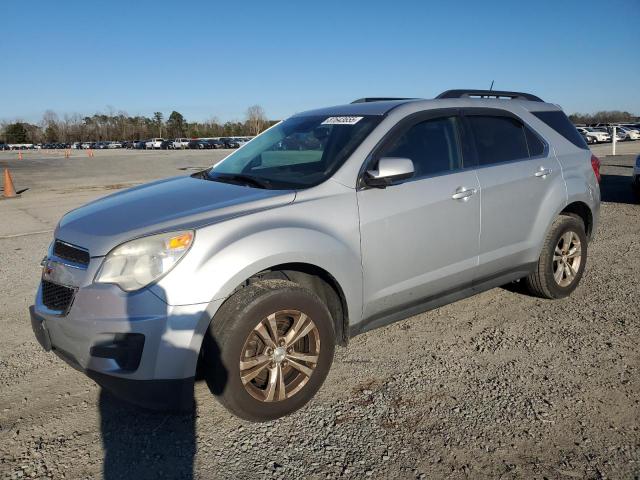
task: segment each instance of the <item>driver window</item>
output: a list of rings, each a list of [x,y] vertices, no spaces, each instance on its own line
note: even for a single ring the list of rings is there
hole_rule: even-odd
[[[457,117],[446,117],[423,121],[412,126],[389,144],[382,149],[378,157],[395,157],[408,158],[413,161],[415,172],[414,179],[443,173],[461,168],[460,142],[457,125]]]

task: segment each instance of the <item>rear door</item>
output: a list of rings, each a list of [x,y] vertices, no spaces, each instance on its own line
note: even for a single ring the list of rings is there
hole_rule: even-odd
[[[375,170],[379,157],[409,157],[414,163],[415,173],[413,177],[382,189],[374,188],[362,188],[357,192],[360,218],[362,256],[364,279],[364,318],[369,321],[408,308],[453,289],[470,286],[477,266],[480,204],[478,192],[479,186],[474,167],[465,163],[467,159],[463,154],[462,130],[458,112],[454,110],[442,110],[437,113],[426,113],[415,115],[401,123],[372,155],[366,168]]]
[[[560,166],[554,154],[543,139],[519,118],[508,111],[478,108],[464,111],[465,123],[473,135],[478,165],[477,173],[480,185],[481,219],[479,247],[479,263],[478,276],[479,280],[498,275],[521,271],[537,260],[542,239],[538,232],[544,231],[549,220],[555,213],[555,208],[565,201],[566,192]]]

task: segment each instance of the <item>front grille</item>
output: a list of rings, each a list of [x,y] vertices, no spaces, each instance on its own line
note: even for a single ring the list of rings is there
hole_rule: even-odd
[[[42,301],[45,306],[50,309],[56,311],[66,312],[70,305],[74,297],[75,289],[57,284],[44,280],[42,282]]]
[[[88,265],[90,260],[90,256],[88,251],[60,241],[56,240],[54,244],[54,248],[53,252],[58,258],[69,260],[75,263],[83,265]]]

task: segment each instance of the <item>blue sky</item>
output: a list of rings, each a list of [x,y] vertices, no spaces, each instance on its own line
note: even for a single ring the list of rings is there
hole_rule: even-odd
[[[432,97],[449,88],[488,88],[494,78],[495,89],[526,90],[561,106],[569,113],[617,109],[640,113],[640,0],[491,1],[332,1],[195,1],[175,2],[149,1],[43,1],[7,0],[2,7],[0,98],[0,119],[39,121],[44,110],[86,114],[122,110],[132,115],[161,111],[167,116],[175,108],[189,120],[203,120],[214,117],[224,120],[242,119],[248,105],[261,104],[270,118],[280,118],[311,108],[348,102],[361,96],[393,96]]]

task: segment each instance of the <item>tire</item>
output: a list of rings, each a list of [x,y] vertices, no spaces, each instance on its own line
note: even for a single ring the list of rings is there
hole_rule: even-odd
[[[291,413],[305,405],[321,387],[332,364],[335,346],[335,336],[332,318],[326,306],[315,293],[293,282],[280,280],[264,280],[252,283],[236,292],[226,300],[214,317],[205,336],[202,361],[204,375],[210,390],[230,412],[246,420],[261,422],[278,418]],[[268,342],[273,342],[270,318],[276,320],[280,347],[269,349]],[[309,322],[316,327],[295,341],[282,345],[288,337],[287,333],[294,331],[290,338],[295,340],[296,332],[304,333],[309,327]],[[257,332],[256,328],[263,328],[262,333],[267,336],[267,342]],[[310,362],[300,360],[299,355],[315,359]],[[240,359],[244,359],[244,369],[241,370]],[[254,368],[246,368],[253,363]],[[295,325],[301,328],[291,329]]]
[[[525,285],[533,295],[549,299],[559,299],[569,296],[578,285],[583,274],[587,258],[587,247],[588,243],[583,221],[576,216],[560,215],[554,221],[545,238],[540,257],[534,271],[525,280]],[[576,253],[571,254],[572,246],[576,246]],[[562,266],[566,260],[567,267]],[[567,246],[567,238],[571,240]],[[554,256],[561,259],[555,261]],[[579,245],[575,242],[579,240]]]

